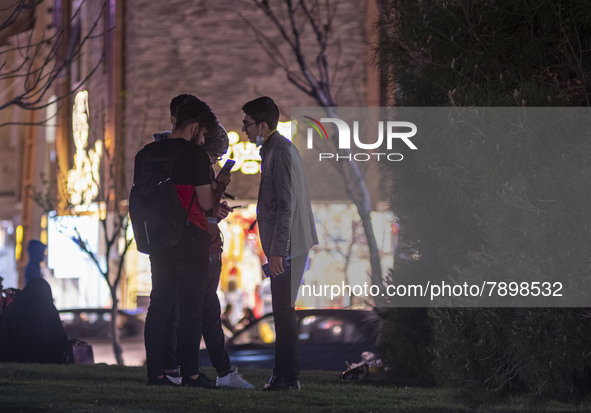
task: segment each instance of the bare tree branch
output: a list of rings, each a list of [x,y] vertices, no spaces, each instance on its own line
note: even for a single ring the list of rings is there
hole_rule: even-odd
[[[21,13],[27,10],[33,10],[36,6],[38,2],[37,0],[23,0],[15,2],[16,7],[12,10],[10,14],[4,21],[0,23],[0,31],[4,30],[16,23],[17,19],[21,16]],[[5,8],[1,10],[6,10],[6,8]]]
[[[305,0],[300,0],[300,5],[307,19],[316,35],[316,39],[320,49],[316,59],[317,66],[320,76],[321,81],[320,82],[321,85],[326,85],[330,84],[330,74],[328,69],[327,50],[327,32],[330,31],[330,23],[327,23],[321,30],[320,26],[321,22],[316,20],[307,5]]]
[[[266,35],[255,25],[241,13],[239,14],[243,19],[253,30],[259,42],[263,47],[263,49],[270,59],[278,66],[284,69],[289,81],[309,96],[314,97],[314,93],[313,89],[309,87],[307,81],[304,79],[297,73],[291,70],[287,59],[281,51],[271,39]]]
[[[60,55],[65,42],[69,40],[66,36],[71,27],[75,27],[85,1],[83,0],[79,7],[75,10],[67,23],[57,28],[55,32],[48,37],[43,30],[38,41],[33,40],[35,28],[29,30],[22,45],[22,36],[16,35],[16,46],[0,51],[0,56],[4,59],[0,65],[0,80],[12,80],[23,79],[22,84],[17,85],[20,89],[12,98],[0,101],[0,110],[12,106],[16,106],[26,110],[36,110],[45,108],[55,102],[66,98],[78,92],[94,74],[100,66],[104,59],[103,54],[80,83],[72,90],[67,91],[56,97],[52,102],[48,102],[48,97],[54,93],[53,85],[71,66],[75,62],[84,55],[83,49],[89,41],[103,35],[98,30],[107,2],[102,3],[102,12],[98,13],[88,30],[81,39],[68,50],[65,57]],[[38,2],[33,0],[17,0],[18,4],[13,13],[19,13],[34,8]],[[16,16],[10,15],[0,26],[0,31],[7,28],[16,21]],[[13,68],[9,66],[8,62],[13,54],[19,55],[20,59]],[[40,24],[34,19],[33,26]]]
[[[321,106],[327,108],[330,117],[336,117],[335,107],[338,106],[331,92],[331,69],[328,59],[328,39],[336,13],[336,2],[325,0],[323,8],[317,0],[309,6],[311,0],[297,0],[297,8],[291,0],[283,0],[287,13],[286,22],[280,19],[275,11],[271,9],[270,2],[265,0],[252,0],[257,7],[264,12],[279,32],[291,50],[292,56],[296,60],[299,70],[299,74],[291,70],[286,71],[288,80],[299,89],[314,99]],[[357,208],[365,233],[370,254],[371,274],[372,282],[380,288],[383,284],[383,277],[377,244],[371,221],[371,209],[369,193],[364,176],[355,162],[346,163],[340,162],[337,167],[345,185],[346,192]],[[305,57],[309,50],[305,51],[302,42],[303,31],[306,25],[310,25],[313,31],[318,49],[316,56],[316,64],[317,74],[311,69]],[[350,156],[350,150],[338,149],[338,142],[332,139],[331,143],[341,156]],[[302,24],[298,24],[298,18],[302,14]],[[324,21],[321,8],[326,9]],[[269,53],[265,45],[261,42],[265,50]],[[254,32],[261,31],[256,27]],[[249,26],[254,26],[248,20]],[[345,80],[351,76],[351,71]],[[274,45],[275,50],[280,46]]]
[[[301,31],[297,24],[295,16],[297,11],[291,0],[285,0],[288,13],[290,35],[287,29],[267,1],[261,0],[253,0],[256,6],[263,11],[275,26],[289,46],[299,66],[303,81],[300,81],[299,77],[288,71],[288,80],[301,90],[320,102],[322,106],[335,106],[334,101],[330,93],[330,85],[323,81],[323,77],[318,78],[310,68],[305,57],[301,42]]]
[[[289,67],[287,60],[281,51],[270,38],[266,35],[255,25],[248,19],[246,17],[243,13],[239,13],[239,15],[243,20],[247,24],[252,28],[256,35],[257,39],[263,46],[265,52],[267,53],[268,57],[272,59],[274,63],[288,71]]]

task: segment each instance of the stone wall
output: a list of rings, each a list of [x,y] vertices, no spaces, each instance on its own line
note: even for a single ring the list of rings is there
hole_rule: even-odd
[[[283,68],[279,67],[263,50],[252,28],[246,23],[245,18],[262,31],[279,49],[272,53],[277,57],[280,50],[287,56],[290,67],[297,72],[296,64],[279,33],[266,17],[249,0],[239,1],[226,0],[204,1],[168,0],[164,2],[148,0],[130,0],[126,2],[125,31],[125,82],[124,89],[126,126],[128,186],[131,182],[134,155],[142,146],[151,141],[152,132],[169,128],[168,106],[171,98],[180,93],[191,93],[208,102],[226,129],[238,132],[245,139],[241,130],[242,104],[258,96],[267,95],[274,98],[282,113],[282,121],[288,120],[291,106],[317,106],[316,102],[290,83]],[[333,24],[334,31],[329,48],[329,61],[337,69],[332,80],[334,95],[340,106],[366,106],[366,58],[368,51],[365,32],[365,2],[340,0]],[[242,198],[255,198],[259,178],[233,174],[232,190]],[[306,30],[306,58],[315,70],[314,35],[308,26]]]

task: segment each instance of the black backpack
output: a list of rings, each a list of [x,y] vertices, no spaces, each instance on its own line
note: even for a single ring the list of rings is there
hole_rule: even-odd
[[[194,192],[188,210],[184,209],[181,204],[176,187],[171,178],[174,166],[181,153],[186,149],[184,145],[177,148],[168,155],[161,155],[152,150],[154,142],[143,148],[136,157],[136,163],[141,156],[142,161],[140,173],[136,176],[129,197],[129,212],[132,224],[137,250],[147,254],[160,253],[164,252],[178,244],[181,239],[195,195]]]

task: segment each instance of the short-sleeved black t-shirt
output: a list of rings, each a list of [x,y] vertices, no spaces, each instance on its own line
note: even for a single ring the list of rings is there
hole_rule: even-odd
[[[208,154],[203,148],[189,142],[182,138],[168,138],[160,141],[151,143],[147,145],[136,155],[134,169],[134,182],[141,173],[145,159],[151,157],[164,157],[177,150],[183,150],[176,162],[173,172],[173,182],[178,185],[191,185],[196,186],[205,185],[211,183],[209,172],[210,172],[210,160]]]
[[[197,186],[209,184],[211,183],[209,171],[210,169],[210,159],[206,151],[203,148],[190,143],[185,150],[181,154],[177,160],[172,177],[174,183],[178,185],[188,185]]]
[[[201,229],[207,230],[207,221],[201,208],[196,200],[190,203],[194,192],[194,186],[206,185],[211,183],[210,174],[210,160],[208,154],[203,148],[189,142],[182,138],[168,138],[160,141],[151,143],[147,145],[136,155],[134,169],[134,181],[138,177],[142,170],[143,164],[145,159],[153,156],[158,157],[164,157],[172,153],[177,150],[182,150],[174,166],[172,177],[173,182],[177,185],[177,189],[182,206],[186,209],[191,205],[191,209],[189,216],[189,220]]]

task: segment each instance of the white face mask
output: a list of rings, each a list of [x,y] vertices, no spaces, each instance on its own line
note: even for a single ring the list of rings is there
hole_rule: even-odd
[[[260,147],[263,144],[264,140],[264,136],[261,136],[261,132],[259,129],[259,132],[255,138],[255,143],[256,147]]]

